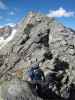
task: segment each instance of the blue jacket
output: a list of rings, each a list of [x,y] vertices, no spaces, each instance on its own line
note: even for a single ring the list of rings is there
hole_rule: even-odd
[[[32,67],[29,71],[29,76],[31,79],[32,80],[44,80],[45,79],[43,71],[39,68],[34,68]]]

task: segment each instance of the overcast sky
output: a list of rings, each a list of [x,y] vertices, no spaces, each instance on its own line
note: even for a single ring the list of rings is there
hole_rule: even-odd
[[[0,0],[0,26],[8,24],[13,24],[17,23],[20,19],[21,20],[22,17],[26,15],[29,11],[40,12],[44,13],[45,14],[50,17],[55,17],[66,26],[75,29],[75,0]]]

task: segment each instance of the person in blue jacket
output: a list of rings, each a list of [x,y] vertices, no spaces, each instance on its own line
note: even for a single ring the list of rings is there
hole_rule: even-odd
[[[40,82],[45,80],[44,72],[43,72],[41,68],[40,70],[40,67],[38,63],[34,64],[32,64],[31,67],[28,72],[30,80],[34,85],[34,88],[37,89],[41,88]]]

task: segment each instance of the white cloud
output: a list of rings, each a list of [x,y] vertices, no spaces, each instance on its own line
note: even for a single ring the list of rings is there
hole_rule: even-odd
[[[73,17],[75,14],[75,12],[71,11],[68,11],[61,7],[59,9],[55,10],[51,10],[47,15],[47,16],[52,17]]]
[[[8,14],[11,15],[15,15],[15,12],[12,11]]]
[[[9,25],[9,26],[13,27],[17,24],[13,23],[7,23],[9,24],[5,24],[5,26]]]
[[[8,9],[8,8],[5,3],[4,4],[1,0],[0,3],[0,8],[1,10],[5,10]]]
[[[3,28],[3,25],[0,25],[0,28]]]
[[[8,25],[12,27],[15,27],[16,24],[14,23],[6,23],[8,24],[0,25],[0,28],[3,28],[4,26],[8,26]]]

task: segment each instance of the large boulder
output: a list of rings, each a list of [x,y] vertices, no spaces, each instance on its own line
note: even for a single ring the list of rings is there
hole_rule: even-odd
[[[3,100],[42,100],[42,99],[38,97],[33,95],[31,90],[28,85],[27,82],[22,81],[17,79],[13,79],[13,80],[9,82],[9,81],[2,84],[1,88],[0,89],[1,91],[0,96],[2,99]],[[1,99],[0,98],[0,100],[1,100]]]

